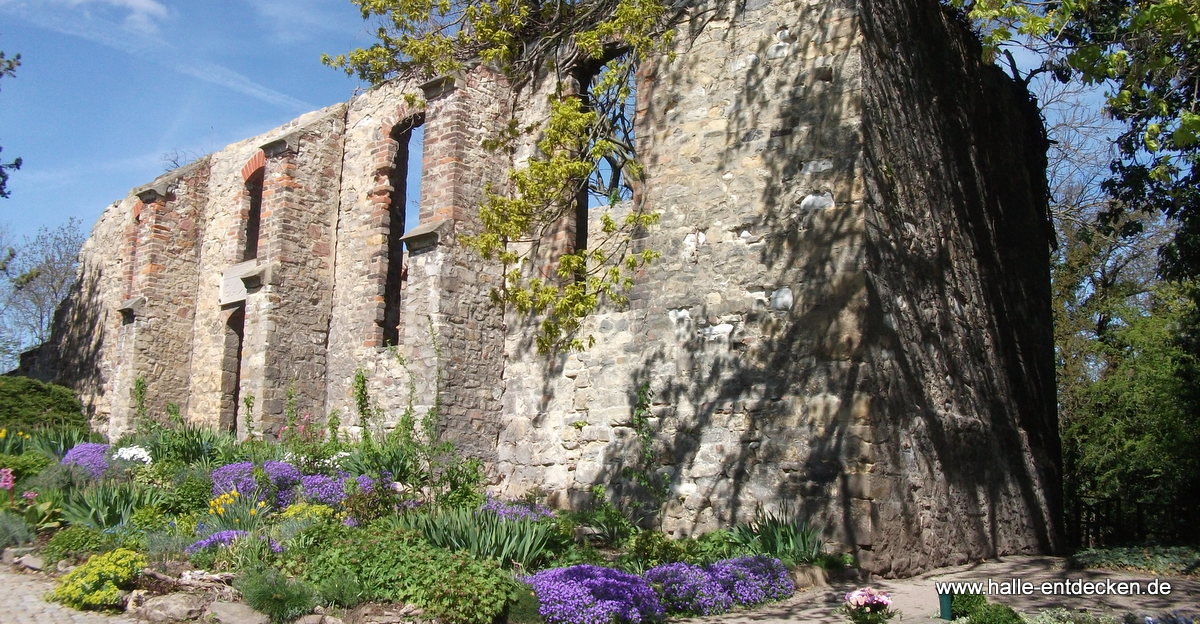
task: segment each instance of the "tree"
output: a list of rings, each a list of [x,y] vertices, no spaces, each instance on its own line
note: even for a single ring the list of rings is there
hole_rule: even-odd
[[[77,219],[73,218],[55,228],[42,227],[34,237],[26,239],[23,244],[10,248],[3,269],[4,278],[0,286],[0,349],[11,368],[18,353],[49,340],[55,310],[68,294],[76,279],[79,252],[85,238]]]
[[[17,158],[9,163],[0,162],[0,198],[8,198],[7,182],[9,177],[8,169],[18,170],[22,164],[21,158]],[[7,58],[4,52],[0,50],[0,77],[9,76],[14,76],[16,68],[20,65],[20,54],[15,55],[11,58]]]
[[[1113,200],[1100,223],[1113,230],[1118,227],[1137,228],[1137,220],[1122,219],[1122,214],[1135,211],[1161,213],[1179,224],[1173,239],[1162,248],[1162,270],[1178,279],[1200,277],[1200,178],[1195,170],[1200,152],[1200,0],[1063,0],[1055,3],[1036,0],[950,0],[952,5],[964,8],[982,27],[989,53],[995,55],[1005,45],[1020,45],[1040,54],[1043,62],[1026,76],[1049,72],[1063,82],[1074,80],[1107,88],[1105,109],[1122,127],[1104,188]]]
[[[658,256],[655,251],[634,249],[633,232],[657,221],[638,204],[619,218],[605,212],[600,231],[586,249],[546,250],[546,238],[575,213],[581,195],[589,192],[598,198],[593,209],[608,210],[630,196],[627,186],[641,174],[632,137],[631,86],[636,65],[669,46],[674,16],[661,0],[583,0],[578,2],[527,0],[429,2],[422,0],[354,0],[365,19],[378,19],[377,44],[323,61],[376,84],[396,76],[430,77],[462,68],[477,59],[508,75],[518,91],[549,68],[551,84],[558,86],[547,121],[540,127],[521,128],[514,119],[506,131],[489,142],[491,149],[509,149],[522,137],[536,137],[537,153],[526,164],[510,171],[504,187],[490,187],[480,208],[481,231],[461,238],[484,258],[500,261],[505,284],[491,292],[494,300],[540,318],[537,342],[542,351],[584,347],[589,340],[576,335],[581,320],[605,301],[623,304],[635,271]],[[573,74],[582,66],[598,67],[590,84],[579,84]],[[556,268],[551,276],[539,276],[533,261],[540,254],[542,263]]]

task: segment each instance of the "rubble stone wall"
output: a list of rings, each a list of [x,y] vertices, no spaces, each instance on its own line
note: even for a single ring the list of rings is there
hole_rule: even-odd
[[[513,87],[484,66],[426,83],[398,80],[228,148],[150,185],[162,193],[123,200],[108,209],[85,247],[81,288],[61,311],[55,339],[27,367],[73,384],[110,435],[130,427],[130,389],[139,377],[147,382],[152,409],[183,399],[188,420],[268,436],[283,426],[288,400],[318,418],[336,410],[350,434],[362,432],[354,395],[355,376],[365,376],[374,428],[389,429],[406,411],[418,418],[436,407],[442,431],[484,463],[494,488],[507,497],[546,489],[560,505],[582,504],[595,483],[634,505],[653,497],[632,484],[626,469],[641,467],[669,485],[662,525],[673,534],[695,533],[751,518],[759,506],[803,512],[872,571],[895,576],[996,554],[1055,550],[1060,540],[1043,139],[1028,97],[997,70],[980,64],[978,43],[938,3],[901,0],[695,2],[681,21],[673,55],[639,68],[636,136],[646,175],[634,199],[661,218],[635,244],[663,254],[639,275],[626,309],[604,309],[584,323],[596,346],[580,353],[539,356],[531,341],[529,320],[489,305],[487,292],[500,283],[499,268],[466,250],[459,238],[478,229],[477,210],[487,184],[503,189],[507,170],[530,156],[536,136],[527,136],[511,151],[486,151],[481,143],[513,119],[522,127],[545,119],[547,96],[559,87],[548,73]],[[398,125],[420,121],[425,135],[419,221],[402,224],[393,207]],[[260,252],[252,262],[241,257],[249,212],[247,174],[264,171]],[[634,416],[643,387],[653,458],[645,467]],[[131,275],[152,295],[124,326],[117,308],[132,306]],[[129,236],[132,213],[150,210],[149,248]],[[406,266],[398,299],[388,275]],[[600,209],[591,210],[589,230],[599,231]]]

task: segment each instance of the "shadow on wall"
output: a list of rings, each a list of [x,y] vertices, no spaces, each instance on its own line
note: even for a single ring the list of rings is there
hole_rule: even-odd
[[[643,383],[654,388],[657,466],[678,489],[685,469],[714,460],[706,434],[717,425],[738,434],[721,443],[716,474],[698,479],[700,503],[725,524],[750,517],[753,502],[792,499],[801,513],[834,523],[847,546],[890,553],[875,571],[893,575],[1005,552],[1057,550],[1060,542],[1057,439],[1050,327],[1043,136],[1028,98],[996,68],[981,66],[978,48],[964,36],[945,36],[957,24],[935,4],[894,1],[823,3],[803,8],[805,23],[831,23],[840,9],[857,11],[861,52],[828,55],[804,72],[779,72],[766,63],[751,64],[730,110],[719,167],[733,167],[748,147],[760,156],[766,182],[747,189],[760,210],[743,216],[749,229],[768,233],[756,247],[769,284],[804,284],[795,305],[783,311],[767,305],[745,312],[741,339],[715,343],[693,327],[678,347],[657,347],[628,378],[631,397]],[[720,38],[729,43],[729,58],[768,55],[769,39],[756,50],[733,49],[746,4],[721,4],[701,12],[685,26],[680,41],[698,35],[715,19],[728,22]],[[600,478],[620,497],[646,499],[621,473],[638,451],[636,435],[610,442]],[[670,96],[686,88],[675,76],[694,76],[703,59],[684,53],[677,72],[661,72],[648,88]],[[643,308],[661,285],[641,282],[632,297],[632,309]],[[644,345],[672,336],[647,322]],[[806,199],[829,197],[837,209],[809,210]],[[792,46],[813,45],[818,33],[797,32]],[[691,316],[714,325],[718,312],[702,307]],[[915,32],[929,35],[915,44],[905,38]],[[691,414],[686,423],[673,417],[678,411]]]
[[[107,314],[100,297],[101,271],[84,260],[80,272],[81,278],[76,283],[67,299],[56,309],[50,341],[22,354],[20,365],[12,374],[30,377],[40,381],[60,384],[75,390],[77,395],[91,398],[84,404],[88,418],[94,422],[97,412],[95,401],[102,393],[105,383],[102,373],[101,360],[103,349],[103,327]],[[80,384],[95,383],[95,388],[82,388]]]

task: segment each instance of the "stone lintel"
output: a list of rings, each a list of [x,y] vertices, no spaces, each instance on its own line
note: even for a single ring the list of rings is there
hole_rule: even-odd
[[[401,240],[408,249],[409,253],[415,253],[437,245],[442,237],[447,236],[452,230],[454,222],[450,219],[442,219],[419,225],[402,236]]]
[[[225,270],[222,275],[219,299],[219,305],[224,306],[244,301],[250,289],[259,287],[264,283],[269,283],[271,273],[267,265],[259,265],[257,258],[233,265]]]
[[[139,316],[147,301],[143,295],[125,300],[118,306],[117,310],[121,314],[123,323],[131,323]]]
[[[265,157],[270,158],[279,156],[287,153],[294,154],[298,152],[300,140],[300,133],[296,131],[283,136],[263,144],[260,148],[263,152]]]
[[[160,181],[153,184],[143,187],[134,190],[134,194],[145,204],[150,204],[160,200],[166,200],[171,190],[172,185],[167,181]]]

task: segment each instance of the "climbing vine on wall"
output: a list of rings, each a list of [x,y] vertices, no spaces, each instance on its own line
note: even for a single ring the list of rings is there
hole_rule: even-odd
[[[398,76],[433,77],[482,61],[508,76],[517,92],[535,76],[548,73],[555,88],[546,122],[525,128],[515,121],[486,144],[491,149],[509,149],[523,136],[533,137],[536,154],[509,172],[505,184],[490,187],[480,208],[481,231],[461,239],[484,258],[502,264],[503,284],[492,292],[493,300],[538,319],[537,345],[542,352],[589,347],[592,338],[579,336],[580,321],[606,301],[622,306],[637,271],[659,256],[655,250],[637,248],[633,239],[636,232],[657,222],[657,215],[646,211],[630,190],[642,172],[632,137],[633,81],[637,65],[667,51],[672,39],[671,25],[677,16],[662,0],[592,0],[544,3],[535,0],[451,1],[413,0],[354,0],[364,19],[378,22],[375,45],[324,59],[325,63],[376,84]],[[587,208],[603,211],[599,228],[583,247],[570,244],[550,248],[549,239],[578,211],[582,197],[590,193]]]

